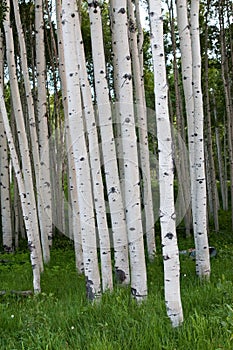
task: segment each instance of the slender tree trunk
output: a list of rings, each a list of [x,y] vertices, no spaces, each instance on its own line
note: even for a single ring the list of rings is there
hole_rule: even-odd
[[[225,49],[226,47],[224,23],[223,2],[221,0],[219,3],[219,13],[220,35],[221,57],[221,70],[224,89],[225,103],[226,107],[227,125],[227,131],[228,149],[229,155],[230,177],[230,187],[231,199],[232,221],[232,229],[233,227],[233,143],[233,127],[232,118],[233,110],[229,78],[228,77],[230,74],[227,54]]]
[[[0,112],[2,116],[6,135],[10,153],[11,158],[14,170],[17,181],[23,214],[24,220],[27,236],[31,262],[33,274],[33,284],[34,292],[38,294],[41,290],[40,283],[41,259],[41,252],[37,251],[37,247],[35,244],[35,238],[34,236],[35,232],[32,227],[33,222],[28,218],[30,218],[31,204],[32,206],[30,195],[27,190],[25,184],[26,180],[23,179],[23,176],[19,165],[19,161],[15,147],[10,127],[6,109],[4,100],[4,96],[3,91],[0,84]]]
[[[110,239],[108,227],[104,194],[104,189],[101,168],[101,163],[97,132],[95,116],[92,101],[92,95],[87,73],[83,42],[79,20],[79,16],[76,16],[76,37],[78,58],[80,82],[82,97],[85,121],[89,147],[89,155],[92,179],[94,201],[98,235],[99,241],[101,265],[102,285],[102,290],[105,291],[108,289],[112,290],[113,286],[112,273]],[[94,17],[91,21],[91,26],[93,26],[95,21],[96,13]],[[99,32],[97,30],[97,34],[101,35],[101,27]],[[98,57],[93,56],[94,62]],[[98,45],[97,40],[94,45]]]
[[[36,246],[36,250],[38,254],[38,257],[41,270],[43,270],[43,266],[40,242],[39,227],[38,223],[37,210],[33,185],[33,181],[31,164],[29,147],[26,133],[24,119],[17,80],[16,68],[14,50],[13,36],[9,12],[7,12],[6,17],[3,24],[5,33],[6,45],[6,52],[9,75],[10,84],[12,100],[13,109],[16,122],[17,130],[17,134],[19,143],[19,147],[22,160],[22,168],[25,185],[31,209],[28,218],[31,222],[31,228],[33,231],[33,236],[34,240],[30,243]],[[10,4],[8,0],[7,1],[7,6],[10,10]]]
[[[155,238],[153,204],[151,182],[149,152],[148,141],[147,118],[147,114],[145,97],[144,80],[140,60],[139,48],[137,43],[138,39],[137,34],[137,27],[132,0],[127,0],[128,7],[129,29],[129,39],[132,62],[133,75],[134,89],[135,109],[139,138],[139,144],[138,148],[140,159],[140,164],[142,176],[142,202],[145,218],[145,230],[147,245],[148,256],[150,260],[153,260],[156,251]]]
[[[1,137],[0,148],[0,188],[1,218],[2,240],[4,250],[8,252],[12,251],[13,247],[13,236],[12,225],[11,202],[10,184],[9,167],[9,162],[7,141],[6,137],[4,133],[4,126],[2,116],[0,111],[0,133]],[[3,91],[4,88],[4,53],[3,36],[0,28],[0,84]]]
[[[124,209],[120,182],[117,164],[116,151],[112,125],[112,113],[109,98],[109,92],[106,74],[106,67],[103,40],[101,13],[99,5],[92,1],[88,1],[89,5],[89,13],[91,25],[91,31],[92,49],[94,69],[95,84],[95,88],[97,103],[98,117],[101,139],[101,147],[103,159],[104,172],[106,184],[106,189],[108,196],[108,201],[111,218],[112,232],[114,251],[114,260],[116,279],[119,282],[128,284],[130,280],[129,270],[128,247],[128,243]]]
[[[228,210],[227,192],[226,181],[225,170],[224,163],[222,155],[222,148],[220,139],[220,135],[219,128],[217,124],[218,123],[217,118],[217,114],[215,97],[213,92],[212,98],[213,100],[213,111],[215,123],[215,131],[216,149],[217,153],[218,169],[219,178],[221,194],[223,211],[224,210]]]
[[[87,296],[89,300],[93,300],[100,296],[101,291],[96,242],[95,222],[93,204],[91,180],[87,149],[85,139],[81,101],[78,66],[77,60],[76,31],[77,31],[75,18],[78,14],[74,1],[66,1],[62,3],[62,28],[64,48],[64,58],[67,88],[68,110],[68,121],[67,126],[69,127],[73,149],[78,189],[78,199],[80,211],[80,222],[82,234],[82,241],[84,268],[86,279],[86,286]]]
[[[181,200],[177,201],[180,207],[176,208],[177,212],[177,226],[180,219],[184,217],[186,237],[190,237],[191,221],[192,219],[190,201],[191,196],[190,189],[189,166],[188,156],[186,158],[186,147],[184,148],[186,138],[184,120],[182,101],[179,80],[179,74],[177,62],[177,54],[176,56],[177,49],[175,32],[173,2],[172,0],[168,4],[170,11],[170,21],[172,42],[173,52],[173,64],[174,78],[176,105],[175,104],[176,110],[175,110],[177,133],[174,129],[173,134],[174,139],[175,137],[175,163],[178,175],[179,185],[179,191]]]
[[[161,8],[161,2],[156,0],[149,0],[150,13],[151,37],[151,43],[154,71],[154,75],[156,107],[157,136],[158,140],[159,164],[159,177],[160,199],[160,219],[163,257],[164,263],[164,277],[165,301],[168,315],[174,328],[183,322],[183,315],[180,292],[180,270],[179,255],[176,232],[176,220],[173,189],[174,175],[172,153],[172,139],[169,115],[168,106],[168,92],[166,74],[163,34],[163,20]]]
[[[119,94],[119,102],[118,109],[121,122],[121,131],[123,151],[122,155],[124,167],[124,186],[125,196],[124,194],[129,247],[131,274],[131,294],[139,301],[147,297],[147,279],[145,259],[141,210],[139,172],[137,145],[134,114],[132,82],[131,61],[128,39],[127,5],[126,0],[112,0],[111,4],[113,12],[113,18],[116,41],[112,44],[115,46],[115,52],[117,57],[117,61],[114,69],[118,77],[117,81]]]
[[[209,88],[208,65],[208,26],[209,0],[208,0],[206,13],[205,32],[205,48],[204,63],[205,67],[204,72],[204,83],[205,81],[204,89],[205,87],[204,96],[205,103],[206,109],[205,107],[206,122],[207,144],[207,150],[208,154],[206,154],[209,160],[209,171],[211,190],[212,201],[211,204],[213,208],[213,214],[215,230],[217,232],[219,231],[218,208],[218,195],[216,181],[216,175],[214,159],[213,150],[212,134],[211,117],[210,103]]]
[[[39,182],[40,186],[39,199],[39,208],[40,217],[42,221],[41,226],[41,237],[44,261],[49,263],[50,257],[49,240],[52,240],[52,213],[51,190],[50,167],[48,133],[47,103],[46,82],[46,70],[45,55],[44,32],[43,7],[43,0],[35,0],[35,17],[36,51],[37,88],[37,101],[36,105],[37,109],[38,125],[39,152],[40,156],[40,177]]]
[[[193,116],[194,120],[194,132],[192,137],[194,144],[194,179],[196,184],[195,187],[193,209],[195,206],[194,221],[194,236],[196,248],[196,270],[199,277],[204,278],[208,278],[210,275],[210,268],[209,249],[207,231],[207,207],[206,184],[205,168],[204,145],[203,124],[204,120],[202,96],[201,77],[201,63],[200,48],[199,25],[199,0],[192,0],[190,13],[191,33],[192,55],[192,80],[194,104],[194,112]]]
[[[68,162],[69,174],[69,182],[68,180],[69,188],[69,211],[71,216],[70,227],[74,241],[75,251],[76,268],[79,274],[83,273],[84,268],[83,265],[82,238],[81,229],[79,208],[78,203],[78,198],[76,176],[75,163],[74,159],[70,132],[68,127],[66,133],[66,146]],[[64,112],[65,116],[65,120],[68,121],[68,107],[67,92],[66,79],[64,57],[64,47],[62,31],[62,26],[60,18],[62,15],[62,7],[61,0],[57,0],[56,3],[57,32],[58,39],[59,69],[61,80]]]

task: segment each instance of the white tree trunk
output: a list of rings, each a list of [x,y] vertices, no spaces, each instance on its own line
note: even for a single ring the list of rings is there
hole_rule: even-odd
[[[19,143],[20,152],[22,160],[22,170],[24,179],[25,187],[30,205],[31,210],[30,210],[28,219],[31,221],[31,229],[33,230],[33,234],[34,240],[31,244],[35,244],[38,255],[41,270],[43,270],[43,266],[40,242],[39,227],[38,223],[37,210],[33,185],[33,181],[30,157],[30,153],[28,143],[25,126],[24,119],[17,80],[17,79],[14,50],[13,35],[10,20],[9,12],[7,12],[6,17],[3,23],[4,27],[6,43],[6,52],[9,76],[12,100],[12,103],[16,122],[18,139]],[[7,7],[10,9],[10,4],[8,0],[6,2]]]
[[[180,292],[180,270],[179,255],[176,232],[176,217],[175,212],[173,187],[174,175],[172,153],[172,140],[168,106],[168,89],[167,85],[165,61],[163,34],[163,20],[160,0],[149,0],[150,14],[151,36],[151,43],[154,71],[156,110],[157,131],[159,160],[159,177],[160,199],[160,217],[163,259],[164,261],[164,277],[165,301],[168,315],[174,328],[183,322],[183,315]]]
[[[69,127],[73,149],[78,189],[78,199],[80,211],[80,222],[82,233],[82,241],[84,268],[86,279],[86,284],[87,296],[89,300],[94,300],[101,294],[100,277],[98,264],[94,213],[91,180],[87,149],[85,139],[81,101],[79,78],[77,59],[76,32],[76,21],[75,16],[78,16],[75,1],[63,1],[62,8],[62,26],[64,49],[65,67],[67,88],[68,110],[68,122],[67,126]]]
[[[4,133],[4,128],[2,116],[0,111],[0,133],[1,137],[0,148],[0,191],[1,201],[0,199],[1,207],[1,219],[2,237],[3,247],[5,251],[12,251],[13,247],[12,217],[11,212],[10,184],[9,168],[9,164],[8,149],[6,137]],[[3,91],[4,85],[4,53],[3,36],[0,28],[0,84]]]
[[[135,98],[135,111],[136,113],[139,138],[139,144],[138,148],[140,157],[140,164],[142,176],[142,190],[144,210],[145,220],[145,230],[147,245],[148,256],[150,260],[153,260],[156,251],[155,240],[154,220],[153,203],[151,184],[150,166],[147,127],[147,114],[145,96],[143,72],[141,70],[139,48],[137,43],[138,39],[137,34],[137,27],[132,0],[127,0],[128,5],[129,29],[129,38],[132,61],[133,75]]]
[[[69,130],[68,128],[66,137],[67,141],[66,140],[68,156],[69,176],[69,189],[70,201],[69,206],[71,213],[71,223],[70,221],[71,226],[70,228],[72,232],[74,243],[75,250],[75,254],[76,268],[79,274],[83,274],[83,260],[82,243],[82,239],[80,219],[80,215],[78,203],[78,199],[76,175],[75,165],[74,161],[72,143],[71,145],[70,138]]]
[[[101,164],[96,123],[93,105],[92,102],[92,95],[87,73],[85,56],[82,35],[78,16],[76,16],[77,25],[76,36],[78,59],[80,82],[83,105],[83,111],[85,119],[86,129],[88,139],[89,149],[88,148],[90,162],[92,181],[95,211],[99,241],[101,264],[102,288],[103,291],[113,288],[111,257],[110,239],[108,227],[104,195],[104,189],[101,168]]]
[[[201,59],[200,48],[199,25],[199,0],[191,0],[191,7],[190,15],[191,31],[192,55],[192,80],[194,104],[194,132],[193,136],[194,148],[194,160],[195,184],[196,182],[194,197],[195,203],[194,230],[194,237],[196,245],[196,271],[199,276],[208,278],[210,274],[210,268],[209,249],[207,231],[207,207],[206,184],[205,167],[204,146],[203,123],[204,119],[202,98],[201,75]]]
[[[127,5],[126,0],[112,0],[111,4],[113,12],[113,16],[115,35],[116,40],[113,44],[117,59],[114,68],[118,77],[119,102],[118,109],[121,122],[121,132],[123,151],[122,157],[124,164],[124,186],[125,194],[124,196],[129,247],[131,276],[131,294],[139,301],[147,297],[147,278],[145,260],[141,211],[140,186],[137,145],[135,125],[133,99],[131,60],[129,48],[128,35]]]
[[[47,263],[50,259],[50,253],[49,244],[51,244],[52,236],[52,209],[51,190],[50,167],[49,151],[48,132],[47,103],[46,80],[46,67],[45,56],[44,33],[43,6],[43,0],[35,0],[35,20],[36,54],[37,87],[37,101],[36,105],[37,109],[38,127],[39,150],[40,158],[39,186],[40,185],[38,196],[39,202],[38,207],[41,225],[41,237],[44,261]]]
[[[97,103],[98,116],[101,138],[101,144],[106,185],[106,189],[108,196],[108,201],[111,217],[114,254],[115,272],[117,281],[128,284],[130,279],[129,272],[128,249],[128,243],[123,202],[119,177],[118,173],[116,153],[115,142],[113,134],[111,106],[109,100],[109,92],[106,74],[106,67],[103,40],[101,13],[98,3],[92,1],[88,1],[89,5],[89,13],[91,25],[91,31],[92,49],[94,69],[95,84],[95,88]]]
[[[69,208],[70,228],[69,236],[73,235],[72,236],[74,240],[76,268],[79,274],[83,273],[83,260],[81,227],[80,223],[77,188],[78,188],[76,180],[76,173],[74,160],[70,133],[69,128],[66,131],[66,145],[69,171],[69,178],[68,182],[69,186]],[[67,93],[66,78],[64,60],[64,48],[62,32],[62,26],[60,18],[62,14],[62,9],[61,0],[57,0],[56,3],[57,30],[58,41],[59,63],[59,69],[61,80],[62,87],[63,105],[64,109],[65,119],[68,123],[68,108]]]
[[[27,190],[25,184],[26,180],[24,180],[19,164],[19,162],[12,135],[10,127],[7,113],[4,100],[4,96],[3,91],[0,84],[0,112],[2,116],[6,135],[10,153],[11,158],[14,170],[17,181],[23,214],[24,222],[26,230],[30,255],[31,262],[33,274],[33,284],[34,292],[38,294],[41,290],[40,283],[41,257],[41,252],[38,251],[35,244],[34,231],[32,227],[33,222],[30,219],[31,203],[32,205],[30,195]]]
[[[192,2],[192,8],[193,16],[191,14],[192,42],[189,27],[187,4],[186,0],[177,0],[177,14],[180,43],[182,66],[182,75],[185,98],[186,110],[188,126],[189,154],[190,167],[191,189],[193,224],[196,249],[198,251],[196,255],[197,265],[197,274],[201,276],[207,275],[208,276],[210,272],[207,230],[206,205],[206,192],[203,143],[203,114],[202,97],[200,76],[201,70],[200,52],[199,31],[199,10],[194,8]],[[198,6],[196,1],[196,6]]]

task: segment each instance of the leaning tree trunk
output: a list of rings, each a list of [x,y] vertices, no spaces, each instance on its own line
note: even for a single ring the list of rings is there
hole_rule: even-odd
[[[2,240],[4,250],[8,252],[12,251],[13,247],[13,236],[12,225],[11,204],[10,185],[9,162],[7,141],[6,137],[4,133],[4,126],[2,116],[0,112],[0,133],[1,137],[0,148],[0,188],[1,218]],[[0,85],[3,91],[4,87],[4,54],[3,36],[0,28]]]
[[[40,281],[41,261],[41,252],[36,249],[35,240],[34,236],[35,232],[32,227],[33,221],[29,220],[30,216],[31,206],[31,200],[30,195],[27,190],[25,184],[26,180],[24,180],[19,164],[19,161],[15,146],[14,141],[9,123],[8,117],[5,104],[3,90],[0,84],[0,113],[2,116],[4,125],[5,133],[7,140],[9,148],[10,154],[16,178],[19,191],[20,198],[24,221],[25,226],[27,235],[28,243],[33,274],[33,286],[35,294],[41,291]],[[2,133],[0,136],[2,137]]]
[[[183,322],[183,315],[180,292],[180,270],[179,255],[176,232],[176,219],[174,201],[174,175],[172,153],[172,139],[170,122],[169,118],[168,101],[168,92],[166,75],[165,58],[163,36],[163,18],[161,12],[161,2],[156,0],[149,0],[150,14],[151,36],[151,43],[154,71],[154,77],[155,89],[157,133],[159,158],[159,177],[160,199],[160,219],[163,257],[164,263],[164,277],[165,301],[168,315],[174,328]]]
[[[33,237],[34,239],[31,243],[31,245],[35,245],[37,250],[40,267],[41,270],[43,270],[43,264],[41,252],[39,229],[37,213],[37,209],[34,190],[33,184],[33,180],[29,148],[24,119],[21,102],[18,83],[17,80],[13,38],[12,28],[10,20],[10,15],[7,11],[6,17],[3,23],[4,27],[6,43],[6,53],[9,77],[13,107],[17,129],[17,134],[19,142],[19,146],[22,162],[22,169],[25,185],[31,209],[28,218],[31,222],[31,228],[33,231]],[[7,0],[6,4],[10,10],[10,2]]]
[[[91,177],[87,150],[85,138],[83,120],[78,67],[77,58],[76,31],[77,31],[75,18],[78,14],[74,1],[66,1],[62,3],[62,28],[64,48],[64,58],[67,89],[68,111],[68,119],[67,126],[69,127],[74,156],[76,174],[77,178],[78,194],[78,200],[80,212],[80,222],[82,234],[83,261],[84,265],[84,271],[86,278],[86,286],[87,296],[89,300],[93,300],[100,296],[101,292],[100,278],[97,253],[95,222],[93,203]]]

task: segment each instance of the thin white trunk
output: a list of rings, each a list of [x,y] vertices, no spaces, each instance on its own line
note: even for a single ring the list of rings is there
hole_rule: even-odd
[[[66,131],[66,145],[69,171],[69,182],[68,180],[69,187],[69,208],[70,228],[72,232],[68,233],[73,236],[75,249],[76,268],[79,274],[83,273],[83,258],[81,233],[80,216],[78,202],[78,198],[75,166],[73,154],[72,145],[70,138],[70,133],[69,128]],[[62,25],[60,19],[62,13],[62,9],[61,0],[57,0],[56,3],[57,30],[58,41],[59,63],[59,70],[61,79],[62,89],[63,103],[65,118],[68,122],[68,107],[67,92],[66,79],[64,59],[64,48],[62,32]]]
[[[95,88],[97,103],[98,116],[101,138],[101,144],[106,185],[106,189],[108,196],[108,202],[110,211],[112,227],[112,232],[114,251],[114,258],[116,279],[120,282],[129,283],[130,278],[129,273],[128,248],[128,243],[123,202],[119,177],[118,173],[116,153],[115,142],[113,134],[112,121],[112,113],[109,98],[109,92],[106,74],[106,67],[103,40],[101,13],[100,7],[92,1],[89,1],[89,13],[91,25],[91,31],[92,49],[94,69],[95,84]]]
[[[6,137],[4,133],[4,128],[2,116],[0,111],[0,133],[1,137],[0,148],[0,188],[1,218],[2,240],[4,250],[10,252],[13,248],[13,238],[12,223],[11,206],[10,183],[9,164],[8,149]],[[4,85],[4,51],[3,36],[0,28],[0,84],[3,91]]]
[[[32,227],[33,222],[29,219],[31,208],[31,200],[30,195],[27,190],[25,184],[26,181],[23,177],[19,164],[19,162],[9,122],[5,104],[3,90],[0,84],[0,110],[3,120],[6,135],[10,153],[11,158],[14,170],[17,181],[19,192],[25,227],[27,235],[28,243],[33,274],[33,286],[35,294],[41,291],[40,283],[41,257],[41,253],[37,251],[37,248],[35,244],[34,231]]]
[[[38,200],[39,198],[38,207],[41,225],[41,238],[44,261],[47,263],[50,259],[50,251],[49,246],[52,240],[52,209],[51,190],[50,167],[49,151],[48,132],[47,102],[46,81],[46,68],[45,55],[44,32],[43,7],[43,0],[35,0],[35,21],[36,55],[37,89],[37,101],[36,105],[37,109],[38,127],[39,151],[40,159],[39,187]]]
[[[193,117],[194,121],[194,132],[192,137],[194,144],[194,159],[193,159],[195,187],[194,198],[195,211],[194,222],[194,236],[196,248],[196,271],[199,276],[208,278],[210,274],[210,268],[209,249],[207,231],[207,207],[206,184],[205,167],[204,146],[203,123],[204,119],[201,80],[201,61],[200,48],[199,25],[199,0],[191,0],[191,7],[190,15],[191,31],[192,55],[192,80],[194,104],[194,113]]]
[[[15,60],[12,27],[10,21],[10,16],[8,11],[6,17],[3,23],[4,27],[6,43],[6,52],[9,76],[10,86],[11,90],[12,102],[15,118],[17,129],[17,134],[19,142],[19,147],[22,160],[22,169],[25,185],[25,187],[30,205],[31,210],[30,210],[28,219],[31,221],[31,226],[33,233],[34,240],[31,244],[35,244],[38,255],[41,270],[43,270],[43,265],[40,242],[39,229],[37,213],[37,209],[34,190],[29,147],[26,132],[19,90],[17,79]],[[7,0],[6,3],[8,8],[10,9],[10,4],[9,0]]]
[[[152,56],[153,58],[155,90],[157,131],[159,159],[159,177],[160,199],[160,219],[163,257],[164,265],[164,277],[165,301],[168,315],[174,328],[178,326],[183,322],[183,315],[180,292],[180,269],[179,254],[177,242],[176,227],[176,219],[174,201],[174,174],[172,154],[172,139],[170,122],[169,118],[168,101],[168,91],[166,73],[163,34],[163,20],[160,0],[149,0],[150,11],[151,39]]]
[[[227,199],[226,201],[227,196],[225,183],[224,164],[222,154],[222,149],[220,139],[220,134],[219,129],[217,125],[217,118],[216,103],[214,94],[214,92],[212,96],[213,102],[213,111],[215,122],[215,136],[216,144],[217,158],[218,166],[219,178],[221,193],[223,210],[227,210]]]
[[[91,171],[96,218],[99,241],[101,264],[102,288],[103,291],[113,288],[110,240],[107,219],[104,195],[104,189],[101,168],[101,164],[96,123],[92,99],[91,89],[88,78],[86,67],[86,63],[82,35],[78,16],[76,16],[77,25],[76,36],[78,58],[80,82],[83,105],[83,109],[89,146],[89,155]]]
[[[131,292],[133,297],[140,301],[147,297],[147,278],[145,258],[141,212],[140,186],[139,175],[137,144],[135,124],[133,98],[131,60],[129,48],[128,35],[127,4],[126,0],[112,0],[111,3],[113,16],[115,35],[115,42],[112,44],[115,46],[116,62],[114,69],[117,75],[117,79],[119,94],[119,101],[118,108],[121,124],[121,134],[123,150],[122,156],[124,168],[124,193],[126,217],[128,236],[130,261],[131,275]]]
[[[135,102],[135,108],[139,137],[139,142],[138,149],[140,157],[140,163],[142,180],[142,191],[145,220],[145,230],[147,245],[148,256],[150,260],[153,260],[156,251],[155,240],[155,233],[154,226],[155,222],[154,218],[152,193],[150,169],[149,151],[147,125],[147,115],[144,84],[143,72],[141,71],[139,51],[137,40],[138,40],[137,33],[137,27],[132,0],[127,0],[128,6],[129,28],[129,38],[132,61]]]
[[[96,242],[95,221],[93,204],[91,178],[86,144],[85,139],[81,101],[79,77],[77,58],[76,33],[76,21],[75,16],[78,16],[75,1],[66,1],[62,3],[62,28],[64,47],[65,68],[67,88],[68,110],[68,122],[67,126],[69,127],[73,149],[75,166],[77,178],[78,194],[78,199],[80,211],[80,222],[82,234],[82,241],[84,268],[86,279],[86,284],[87,296],[89,300],[93,300],[100,296],[101,291]]]
[[[69,173],[69,189],[70,201],[69,206],[71,213],[71,227],[70,227],[73,237],[75,249],[75,254],[76,268],[79,274],[83,273],[83,263],[82,240],[81,227],[80,220],[80,216],[78,202],[77,184],[76,177],[75,165],[73,156],[72,145],[70,139],[69,129],[68,128],[66,139],[67,145]]]

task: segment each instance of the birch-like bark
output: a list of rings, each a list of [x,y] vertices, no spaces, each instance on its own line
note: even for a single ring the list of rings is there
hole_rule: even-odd
[[[218,194],[216,180],[216,174],[214,158],[213,150],[212,133],[210,102],[209,86],[208,67],[208,28],[209,16],[208,16],[210,5],[209,0],[207,3],[206,15],[205,28],[205,44],[204,67],[205,65],[204,74],[204,94],[205,108],[206,122],[207,146],[206,144],[207,151],[206,155],[209,160],[209,166],[210,184],[212,201],[211,205],[212,205],[215,231],[218,232],[219,230],[219,226],[218,211],[219,207]]]
[[[70,199],[69,203],[69,207],[70,227],[74,241],[75,253],[76,268],[79,274],[83,273],[83,259],[82,244],[81,233],[80,216],[78,202],[78,198],[76,177],[76,173],[74,160],[71,139],[70,132],[69,128],[66,128],[66,145],[69,171],[69,178],[68,182],[69,186],[69,193],[68,195]],[[68,107],[67,92],[66,79],[64,57],[64,45],[63,40],[61,19],[62,13],[62,7],[61,0],[57,0],[56,3],[57,32],[58,42],[59,71],[61,80],[62,88],[63,105],[64,109],[65,119],[68,123]]]
[[[44,209],[42,209],[43,195],[41,199],[41,185],[40,180],[43,180],[40,172],[43,167],[40,167],[40,160],[39,155],[38,140],[36,128],[36,121],[34,107],[34,103],[31,88],[27,58],[26,44],[25,43],[24,34],[21,22],[18,0],[14,0],[13,3],[14,9],[14,13],[16,25],[19,41],[21,61],[22,68],[24,79],[24,83],[26,95],[26,99],[29,119],[29,126],[32,152],[36,183],[37,195],[37,204],[40,227],[41,238],[42,244],[44,261],[49,262],[50,255],[47,237],[48,227],[46,223],[48,218],[45,219]]]
[[[180,200],[175,202],[178,203],[178,207],[176,207],[176,218],[177,220],[176,225],[178,225],[180,219],[184,217],[186,237],[190,237],[191,235],[190,231],[192,218],[191,213],[191,208],[190,201],[191,197],[190,188],[189,165],[185,144],[186,136],[184,123],[183,106],[181,92],[180,87],[179,74],[177,60],[177,48],[175,30],[175,20],[174,15],[173,0],[167,1],[169,8],[169,18],[171,30],[171,35],[173,55],[173,71],[174,77],[175,99],[175,108],[176,126],[177,130],[173,129],[172,132],[173,139],[175,151],[175,162],[178,178],[179,184],[179,188]]]
[[[222,153],[222,148],[220,138],[220,133],[217,121],[217,117],[216,102],[215,98],[214,93],[211,95],[213,106],[213,112],[215,124],[215,131],[216,149],[217,153],[218,171],[220,186],[222,202],[223,210],[228,210],[227,191],[227,185],[226,187],[227,180],[226,180],[224,164]]]
[[[80,215],[78,203],[78,198],[77,187],[78,189],[76,178],[76,173],[74,160],[71,141],[70,139],[69,128],[66,135],[66,143],[68,155],[68,163],[69,181],[68,179],[69,187],[69,195],[70,197],[69,208],[71,212],[71,227],[69,227],[72,233],[74,242],[76,267],[78,273],[81,274],[83,273],[83,260],[82,243],[82,239],[80,219]]]
[[[40,241],[38,220],[37,213],[37,209],[34,190],[33,185],[33,181],[31,164],[29,147],[26,133],[24,119],[17,80],[16,68],[14,50],[13,36],[12,29],[10,21],[10,15],[9,10],[6,14],[5,19],[3,23],[5,35],[6,45],[6,52],[9,77],[11,92],[13,109],[15,117],[16,124],[17,128],[17,132],[19,143],[19,147],[22,160],[22,169],[24,180],[27,197],[29,201],[30,205],[30,210],[28,218],[31,222],[31,228],[33,231],[32,235],[34,239],[31,244],[36,246],[36,250],[38,254],[38,258],[41,271],[43,270],[43,265],[42,258]],[[9,0],[7,0],[6,5],[10,11],[10,4]]]
[[[79,73],[84,115],[89,147],[89,155],[92,180],[95,211],[99,241],[101,265],[102,286],[102,290],[105,291],[108,289],[112,290],[113,286],[112,273],[110,239],[108,227],[106,209],[104,195],[104,189],[101,168],[101,163],[96,124],[95,116],[92,101],[92,95],[87,72],[83,41],[80,27],[79,16],[76,16],[76,31],[77,53],[78,53],[77,62],[79,66]],[[93,26],[93,22],[91,19],[91,26]],[[94,45],[98,45],[97,41]],[[92,58],[95,62],[95,57]],[[99,30],[97,33],[100,34]]]
[[[207,207],[206,184],[205,168],[204,145],[203,124],[204,120],[201,81],[201,61],[200,48],[199,25],[199,0],[192,0],[191,3],[190,17],[191,29],[192,63],[192,81],[194,104],[194,128],[192,137],[194,144],[194,158],[193,160],[195,187],[193,209],[195,205],[194,228],[194,237],[196,248],[196,270],[199,277],[204,278],[208,278],[210,274],[210,265],[209,250],[207,230]]]
[[[226,51],[226,46],[224,22],[223,3],[219,1],[219,14],[220,36],[221,58],[221,73],[223,82],[225,102],[226,107],[227,127],[227,132],[228,152],[230,172],[230,186],[231,200],[232,222],[232,229],[233,227],[233,125],[232,121],[233,109],[230,86],[229,77],[230,76],[228,59]]]
[[[8,149],[6,137],[4,133],[4,126],[2,116],[0,111],[0,133],[1,137],[0,148],[0,187],[1,219],[2,241],[4,250],[8,252],[12,251],[13,247],[13,236],[12,225],[11,204],[10,187],[9,164]],[[3,34],[0,28],[0,84],[3,91],[4,88],[4,53]]]
[[[65,69],[67,88],[68,110],[68,126],[70,130],[71,140],[73,148],[78,190],[78,199],[80,211],[80,222],[82,234],[82,241],[84,268],[86,279],[86,286],[87,296],[89,300],[93,300],[100,296],[101,291],[96,242],[95,221],[93,204],[91,180],[87,149],[85,139],[81,101],[79,75],[77,62],[76,27],[76,20],[75,18],[78,14],[74,1],[66,1],[62,3],[62,28],[64,48]]]
[[[41,291],[40,282],[41,260],[41,253],[37,249],[34,236],[35,232],[32,227],[33,222],[30,219],[31,214],[30,213],[32,209],[31,206],[31,198],[30,194],[26,188],[25,183],[26,181],[23,177],[19,164],[18,156],[15,148],[14,141],[9,123],[8,117],[5,104],[3,91],[0,83],[0,112],[2,116],[4,125],[5,132],[7,139],[8,144],[11,158],[18,186],[21,204],[28,242],[28,246],[30,251],[30,256],[33,274],[33,283],[34,293],[38,293]]]
[[[130,279],[129,272],[128,247],[128,243],[124,209],[121,189],[117,165],[116,151],[112,125],[112,113],[109,98],[109,90],[106,75],[106,66],[103,42],[103,37],[101,15],[99,4],[90,0],[88,1],[89,7],[89,14],[91,25],[91,31],[92,49],[94,69],[95,87],[99,123],[101,138],[101,145],[106,185],[106,189],[108,196],[108,203],[110,211],[114,252],[114,264],[116,279],[118,282],[128,284]]]
[[[162,249],[164,265],[164,277],[165,301],[168,315],[174,328],[178,326],[183,322],[183,315],[180,292],[180,270],[179,255],[176,232],[176,219],[174,201],[174,175],[172,153],[172,139],[168,107],[168,91],[166,75],[165,58],[163,36],[163,20],[160,0],[150,0],[149,5],[150,11],[149,11],[151,30],[151,43],[154,71],[156,117],[159,159],[159,177],[160,199],[160,218],[162,245]]]
[[[41,227],[41,238],[44,261],[47,263],[50,259],[49,241],[52,241],[52,211],[51,190],[50,167],[48,133],[47,103],[46,80],[45,46],[44,41],[44,31],[43,8],[43,0],[35,0],[35,16],[36,60],[37,84],[37,101],[36,106],[37,110],[38,126],[39,153],[40,157],[40,176],[39,183],[40,187],[38,208],[42,222]]]
[[[182,81],[185,100],[185,105],[187,121],[188,129],[188,137],[189,157],[190,169],[191,187],[192,209],[193,215],[195,218],[195,208],[193,208],[193,198],[195,190],[194,171],[193,166],[194,160],[194,144],[193,140],[194,130],[194,104],[192,86],[192,53],[189,21],[188,16],[187,4],[186,0],[177,0],[176,4],[177,16],[177,23],[179,34],[181,57]]]
[[[139,301],[147,297],[147,279],[144,248],[142,223],[139,172],[138,160],[137,143],[135,125],[132,82],[131,61],[128,38],[127,4],[126,0],[112,0],[111,2],[116,42],[113,42],[117,59],[114,68],[118,77],[117,79],[119,94],[119,102],[118,109],[121,122],[121,132],[123,152],[122,156],[124,168],[124,193],[126,217],[128,236],[131,274],[131,294]]]
[[[145,230],[147,245],[148,256],[150,260],[153,260],[156,251],[155,238],[153,203],[150,171],[149,148],[148,142],[147,121],[147,117],[144,83],[143,73],[141,69],[138,43],[136,17],[135,19],[134,8],[132,0],[127,0],[129,24],[128,23],[129,31],[129,39],[132,62],[133,77],[134,87],[135,109],[137,124],[138,127],[139,143],[138,149],[140,158],[140,164],[142,176],[142,192],[145,220]]]

